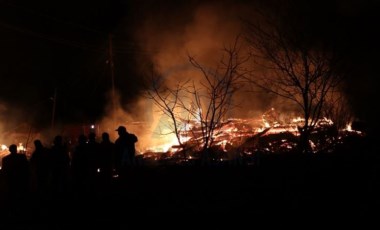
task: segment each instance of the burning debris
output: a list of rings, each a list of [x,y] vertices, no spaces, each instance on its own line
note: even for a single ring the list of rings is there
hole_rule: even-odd
[[[180,137],[184,140],[183,145],[173,145],[166,151],[156,151],[152,150],[144,152],[142,156],[145,160],[172,162],[187,162],[204,158],[203,155],[208,154],[208,160],[220,162],[253,157],[258,154],[274,154],[289,153],[297,151],[297,147],[299,142],[300,130],[304,123],[304,119],[298,118],[285,119],[281,120],[279,115],[273,108],[262,115],[261,119],[228,119],[219,124],[212,139],[212,146],[206,152],[202,149],[203,139],[203,131],[200,123],[192,120],[188,125],[189,129],[180,132]],[[346,135],[364,135],[358,131],[353,131],[349,128],[344,130],[338,130],[331,119],[323,118],[318,120],[310,135],[309,142],[313,153],[324,151],[333,151],[336,146],[340,144]]]

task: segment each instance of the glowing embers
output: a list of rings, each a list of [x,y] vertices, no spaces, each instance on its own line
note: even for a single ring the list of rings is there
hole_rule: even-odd
[[[144,160],[152,162],[178,163],[185,164],[204,160],[205,158],[212,162],[232,162],[238,159],[245,159],[248,163],[250,158],[254,157],[258,154],[277,154],[297,152],[302,130],[305,125],[305,119],[298,117],[292,117],[285,114],[280,115],[272,108],[261,116],[261,118],[247,119],[229,118],[217,124],[215,131],[210,137],[213,141],[209,148],[204,148],[204,131],[199,121],[193,120],[186,124],[187,129],[183,129],[178,133],[182,144],[179,144],[177,138],[174,134],[169,138],[164,136],[161,145],[156,145],[148,149],[142,155]],[[310,130],[308,139],[310,150],[315,153],[323,151],[331,152],[343,141],[342,136],[347,135],[356,135],[361,133],[348,128],[344,130],[338,130],[331,119],[324,117],[313,122],[309,119]]]

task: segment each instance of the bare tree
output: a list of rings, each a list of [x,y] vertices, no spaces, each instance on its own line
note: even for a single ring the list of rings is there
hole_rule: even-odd
[[[203,77],[198,86],[193,82],[189,92],[188,93],[192,95],[192,101],[193,105],[191,108],[185,107],[194,118],[200,119],[200,126],[202,134],[203,150],[210,148],[213,144],[215,134],[220,129],[227,112],[233,109],[232,98],[238,87],[242,78],[246,72],[242,67],[243,63],[247,62],[247,58],[243,58],[239,57],[239,53],[238,40],[236,40],[233,46],[229,48],[224,48],[225,56],[222,57],[220,64],[214,69],[208,70],[200,64],[192,56],[188,56],[190,61],[194,67],[201,71]]]
[[[296,23],[292,24],[288,19],[289,24],[284,25],[282,20],[274,17],[270,18],[269,14],[258,13],[262,18],[254,22],[247,22],[247,39],[252,49],[252,54],[255,60],[256,68],[262,70],[252,73],[248,79],[250,83],[264,90],[275,94],[281,97],[286,98],[295,103],[302,112],[305,121],[302,127],[299,127],[300,135],[300,147],[302,151],[310,151],[310,146],[309,142],[310,134],[321,117],[328,93],[336,89],[341,81],[341,75],[336,71],[339,62],[335,53],[328,49],[320,43],[316,43],[312,38],[306,34],[302,34],[302,32]]]
[[[353,118],[353,115],[350,108],[349,103],[346,98],[342,93],[338,92],[331,92],[327,97],[325,105],[323,109],[323,116],[327,117],[334,121],[334,123],[337,129],[341,129],[346,128],[347,125],[352,122]]]
[[[224,47],[223,51],[223,55],[218,65],[214,68],[209,69],[202,65],[192,56],[188,55],[189,61],[195,69],[201,72],[201,80],[188,80],[184,82],[178,82],[175,87],[171,88],[164,85],[154,84],[152,90],[148,92],[148,96],[171,121],[171,130],[176,136],[180,145],[184,147],[185,143],[181,142],[181,134],[186,131],[192,141],[196,143],[200,150],[204,151],[210,148],[214,142],[214,137],[221,127],[227,113],[233,109],[232,98],[243,78],[246,71],[242,66],[248,60],[247,57],[243,58],[239,55],[240,48],[238,39],[237,38],[231,47]],[[186,124],[192,123],[192,129],[186,130]]]
[[[164,83],[158,76],[154,75],[152,77],[152,85],[151,89],[147,91],[147,98],[152,100],[157,107],[158,107],[159,111],[169,118],[169,123],[164,124],[170,132],[168,133],[159,133],[165,135],[174,134],[180,146],[183,148],[185,147],[180,134],[185,130],[186,126],[186,122],[183,118],[183,116],[181,113],[184,102],[181,101],[185,98],[183,94],[186,90],[188,82],[178,82],[175,86],[175,88],[170,88],[164,84]]]

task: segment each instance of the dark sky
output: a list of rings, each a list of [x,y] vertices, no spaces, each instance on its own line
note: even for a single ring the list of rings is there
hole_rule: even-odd
[[[109,100],[107,93],[111,88],[111,77],[108,64],[108,34],[113,33],[113,46],[115,66],[115,83],[117,90],[121,92],[123,104],[127,105],[137,97],[142,88],[143,78],[136,67],[143,65],[141,57],[146,52],[136,38],[135,33],[146,19],[155,21],[163,28],[170,28],[174,21],[186,21],[192,9],[206,1],[179,1],[159,0],[69,1],[42,1],[10,0],[0,2],[0,78],[0,110],[2,118],[9,116],[17,117],[21,113],[24,120],[47,126],[50,124],[53,103],[51,99],[57,88],[56,120],[82,122],[91,122],[101,117]],[[298,1],[308,18],[307,22],[318,31],[318,39],[333,40],[337,47],[343,47],[349,68],[350,75],[346,90],[352,100],[353,109],[359,116],[369,120],[375,120],[375,114],[368,105],[367,101],[375,101],[377,86],[374,79],[378,76],[378,67],[379,36],[377,31],[378,23],[378,1],[337,0],[335,1]],[[251,1],[237,1],[229,0],[229,4],[246,4]],[[275,4],[286,4],[287,1],[271,1]],[[207,1],[211,4],[219,4],[224,1]]]
[[[0,99],[7,112],[15,115],[24,111],[29,111],[30,120],[41,122],[47,120],[49,125],[53,104],[51,99],[57,89],[56,111],[57,119],[82,122],[93,121],[102,115],[107,99],[107,91],[111,89],[112,84],[108,62],[108,34],[113,33],[114,60],[116,68],[115,73],[115,84],[128,95],[134,93],[132,87],[136,79],[133,72],[135,47],[130,35],[132,23],[125,19],[131,17],[129,4],[116,1],[57,1],[0,1],[0,26],[1,40],[0,45],[1,55],[0,74],[1,78]]]

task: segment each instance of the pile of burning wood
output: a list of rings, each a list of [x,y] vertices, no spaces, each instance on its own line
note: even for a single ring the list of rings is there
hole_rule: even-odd
[[[264,114],[261,119],[229,119],[220,124],[213,137],[213,144],[207,151],[209,160],[221,162],[239,159],[248,159],[259,154],[278,154],[296,152],[300,134],[299,130],[305,121],[301,118],[288,119],[281,122],[273,109]],[[157,153],[153,151],[144,153],[144,158],[159,161],[169,161],[177,163],[189,162],[203,158],[206,153],[201,149],[203,133],[200,125],[195,122],[190,125],[192,128],[179,134],[187,141],[181,146],[175,145],[166,152]],[[333,151],[335,147],[343,142],[345,136],[350,135],[362,135],[361,132],[349,130],[338,130],[332,121],[326,118],[321,118],[316,124],[310,135],[310,145],[314,153],[325,151]]]

